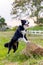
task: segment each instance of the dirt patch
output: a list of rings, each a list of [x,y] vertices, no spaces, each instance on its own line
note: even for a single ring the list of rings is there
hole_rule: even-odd
[[[43,55],[43,47],[36,44],[34,44],[30,42],[26,44],[26,48],[22,51],[23,54],[31,56],[33,54]]]
[[[18,65],[18,62],[10,62],[7,60],[2,60],[1,63],[5,65]]]
[[[43,60],[42,60],[37,64],[42,65],[43,65]]]
[[[10,63],[5,63],[5,65],[18,65],[18,63],[16,62],[8,62]]]

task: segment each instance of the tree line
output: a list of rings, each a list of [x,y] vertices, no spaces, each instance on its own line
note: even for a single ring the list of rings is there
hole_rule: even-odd
[[[43,0],[14,0],[13,4],[12,5],[13,7],[11,13],[13,16],[13,18],[21,18],[23,16],[28,16],[32,17],[36,16],[37,18],[37,23],[38,23],[40,18],[39,13],[41,9],[42,11],[43,7],[42,5],[41,7],[41,3]],[[29,8],[31,11],[31,15],[29,12]],[[29,14],[30,14],[30,15],[29,16]],[[42,19],[41,18],[41,20],[42,20]],[[43,23],[43,22],[42,21],[42,23]]]

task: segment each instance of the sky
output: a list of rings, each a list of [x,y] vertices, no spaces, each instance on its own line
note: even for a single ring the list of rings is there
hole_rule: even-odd
[[[6,21],[10,21],[11,20],[11,16],[10,13],[11,13],[13,0],[0,0],[0,16],[5,18]]]

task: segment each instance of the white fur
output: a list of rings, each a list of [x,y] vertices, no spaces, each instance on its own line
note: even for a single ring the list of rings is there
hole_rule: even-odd
[[[26,31],[24,30],[20,32],[23,34],[23,37],[26,33]]]
[[[26,40],[23,36],[23,40],[26,44],[27,43],[30,41]]]
[[[21,39],[26,43],[30,42],[24,38],[24,36],[26,33],[27,25],[26,28],[24,24],[24,29],[26,30],[21,31],[21,32],[23,36],[23,38],[18,39],[21,40]],[[28,21],[25,23],[28,24]]]

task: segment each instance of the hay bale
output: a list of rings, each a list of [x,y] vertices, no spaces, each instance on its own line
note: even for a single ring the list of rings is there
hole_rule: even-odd
[[[36,44],[34,44],[30,42],[26,44],[26,48],[22,51],[23,54],[31,56],[32,54],[43,55],[43,47],[40,46]]]

